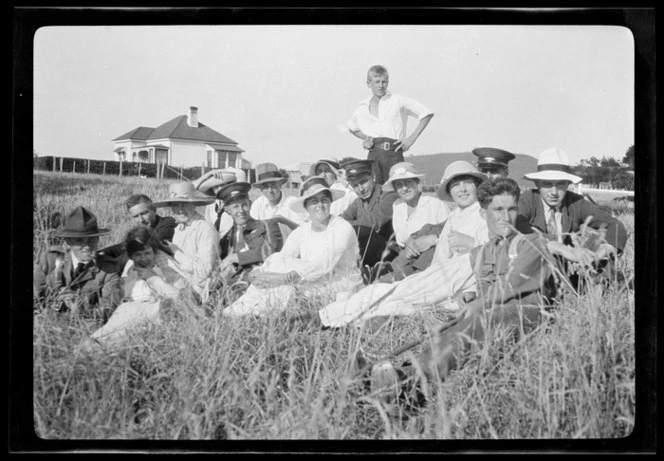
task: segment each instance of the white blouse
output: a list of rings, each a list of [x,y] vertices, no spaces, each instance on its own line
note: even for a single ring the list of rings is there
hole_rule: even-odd
[[[398,198],[393,204],[393,210],[392,223],[397,243],[403,247],[410,235],[419,230],[426,224],[438,224],[446,220],[449,216],[449,212],[447,204],[436,197],[425,195],[421,195],[417,206],[412,214],[408,217],[408,206],[403,198]]]
[[[451,231],[455,231],[472,236],[475,240],[475,246],[482,245],[488,241],[488,227],[485,220],[480,214],[480,202],[476,202],[464,209],[457,208],[450,212],[448,219],[440,234],[433,258],[434,261],[441,262],[450,258],[455,255],[450,254],[448,241],[448,237]]]

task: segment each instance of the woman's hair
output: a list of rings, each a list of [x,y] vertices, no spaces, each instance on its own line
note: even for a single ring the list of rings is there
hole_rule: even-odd
[[[499,177],[491,180],[486,180],[482,182],[478,188],[478,192],[477,193],[479,202],[481,207],[486,209],[496,195],[512,195],[518,203],[521,191],[518,184],[512,179]]]
[[[322,190],[322,191],[318,193],[313,196],[306,199],[303,204],[305,209],[307,208],[307,202],[308,202],[317,195],[323,195],[329,198],[330,201],[332,201],[332,193],[328,190]]]
[[[475,176],[471,175],[462,174],[462,175],[457,176],[450,180],[446,187],[446,192],[448,193],[450,192],[450,188],[453,182],[462,179],[472,179],[476,187],[479,187],[481,183],[482,185],[483,180]]]
[[[129,230],[126,236],[124,244],[127,256],[131,256],[135,252],[144,250],[151,247],[155,253],[158,250],[164,251],[161,243],[156,238],[153,232],[150,228],[140,225],[142,226],[137,226]]]

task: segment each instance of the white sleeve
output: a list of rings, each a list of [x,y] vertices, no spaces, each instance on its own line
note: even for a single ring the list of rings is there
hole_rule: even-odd
[[[426,117],[434,114],[431,110],[419,102],[411,98],[401,96],[401,101],[400,101],[402,109],[405,110],[408,115],[415,117],[419,120],[421,120]]]
[[[332,232],[332,238],[327,240],[328,245],[323,246],[318,253],[314,257],[306,259],[302,258],[304,264],[300,268],[296,268],[300,276],[305,280],[315,280],[332,272],[341,258],[348,249],[357,243],[357,238],[351,225],[341,218],[336,218]]]

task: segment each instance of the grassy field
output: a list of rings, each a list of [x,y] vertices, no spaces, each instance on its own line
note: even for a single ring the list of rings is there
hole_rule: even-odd
[[[301,324],[290,325],[287,315],[262,319],[224,320],[214,308],[206,315],[194,315],[181,306],[166,313],[163,326],[145,332],[123,353],[92,361],[75,354],[76,345],[100,325],[92,321],[48,310],[35,310],[33,332],[34,430],[43,439],[141,439],[158,440],[303,439],[326,440],[437,439],[455,440],[500,439],[614,439],[629,436],[635,424],[634,292],[623,282],[603,291],[598,286],[578,298],[567,299],[549,322],[516,346],[492,337],[488,346],[448,380],[423,389],[429,403],[420,409],[390,408],[367,390],[363,381],[347,379],[354,355],[360,350],[369,356],[379,356],[423,336],[444,317],[434,308],[377,330],[353,328],[324,331]],[[142,192],[157,200],[166,196],[167,184],[155,180],[34,172],[34,259],[47,247],[59,218],[77,205],[89,207],[97,216],[101,226],[112,228],[110,236],[102,237],[101,246],[118,242],[130,226],[122,200],[132,193]],[[634,211],[623,205],[614,205],[615,215],[625,223],[631,237],[618,264],[629,280],[634,275]],[[322,290],[319,297],[299,300],[293,311],[314,311],[329,299]]]

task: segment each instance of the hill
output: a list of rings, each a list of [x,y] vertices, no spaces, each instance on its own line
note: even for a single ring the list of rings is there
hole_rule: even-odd
[[[427,185],[439,184],[445,170],[448,165],[455,161],[464,160],[474,164],[478,158],[471,152],[463,152],[461,153],[443,153],[424,155],[405,155],[405,161],[413,163],[418,171],[425,174],[424,183]],[[516,158],[510,162],[510,173],[509,177],[515,180],[520,186],[528,188],[532,187],[534,183],[524,178],[524,174],[537,171],[537,159],[529,155],[521,154],[515,154]]]

